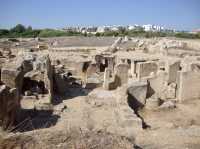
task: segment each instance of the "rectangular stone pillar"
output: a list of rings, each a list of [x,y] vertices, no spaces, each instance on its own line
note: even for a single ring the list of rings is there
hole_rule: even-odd
[[[118,64],[115,68],[115,82],[117,86],[120,86],[124,84],[128,83],[128,71],[129,67],[128,64]]]
[[[180,69],[180,61],[176,61],[172,62],[173,61],[167,61],[166,64],[166,71],[168,74],[168,79],[167,80],[168,84],[173,83],[171,82],[176,82],[177,77],[177,73]]]
[[[114,59],[115,61],[114,57],[106,57],[106,59],[108,63],[108,67],[111,71],[112,73],[114,70],[114,62],[115,64]]]
[[[109,90],[110,78],[111,70],[107,68],[105,68],[104,77],[103,87],[105,90]]]
[[[177,89],[177,97],[178,101],[182,101],[194,99],[199,99],[200,97],[200,73],[198,72],[191,72],[193,71],[185,72],[180,72],[182,71],[178,72],[177,87],[178,91]]]
[[[134,79],[136,76],[136,62],[133,60],[131,60],[131,75]]]

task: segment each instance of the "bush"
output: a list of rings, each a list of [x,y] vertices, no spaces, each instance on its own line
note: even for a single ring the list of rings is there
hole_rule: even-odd
[[[63,36],[64,34],[64,32],[52,30],[50,29],[44,29],[46,30],[42,30],[39,35],[39,37],[54,37]]]
[[[96,37],[100,37],[101,35],[101,33],[96,33],[95,35]]]
[[[180,38],[185,38],[192,39],[199,38],[199,35],[197,34],[188,33],[184,32],[178,32],[180,33],[176,33],[175,36],[175,37]]]
[[[4,29],[0,29],[0,37],[5,37],[9,35],[9,30]]]
[[[40,32],[40,30],[28,30],[20,35],[22,36],[21,37],[31,38],[35,38],[39,36]]]

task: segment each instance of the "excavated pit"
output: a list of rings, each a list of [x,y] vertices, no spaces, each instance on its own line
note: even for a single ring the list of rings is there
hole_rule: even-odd
[[[142,128],[145,129],[151,128],[151,126],[146,123],[143,117],[139,114],[139,110],[140,110],[145,106],[141,103],[130,94],[128,92],[128,98],[127,96],[128,100],[127,101],[129,106],[134,112],[137,116],[137,117],[141,119],[142,123]]]

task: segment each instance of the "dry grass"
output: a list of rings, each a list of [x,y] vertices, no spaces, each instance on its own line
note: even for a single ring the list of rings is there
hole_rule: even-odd
[[[1,138],[0,139],[0,149],[52,149],[57,148],[66,149],[131,149],[133,148],[133,144],[132,144],[125,138],[113,135],[108,133],[102,132],[96,132],[92,131],[84,132],[80,129],[76,129],[69,131],[65,132],[55,131],[54,133],[46,131],[39,131],[39,130],[34,134],[25,135],[23,134],[13,136],[5,139]]]
[[[1,137],[0,138],[0,149],[33,149],[37,148],[36,144],[36,140],[35,142],[32,137],[28,136],[19,136],[17,137],[11,137],[4,139]]]

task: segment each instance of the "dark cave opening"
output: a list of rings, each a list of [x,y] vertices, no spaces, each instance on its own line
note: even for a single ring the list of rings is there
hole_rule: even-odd
[[[22,94],[25,95],[25,92],[28,91],[29,91],[34,94],[34,93],[39,94],[47,94],[48,92],[49,91],[45,88],[45,84],[44,81],[38,80],[40,81],[34,80],[32,80],[32,79],[28,77],[24,77],[23,79],[22,90]]]
[[[105,59],[105,63],[100,63],[100,72],[104,72],[105,71],[105,67],[106,69],[108,66],[108,61],[109,60]]]

